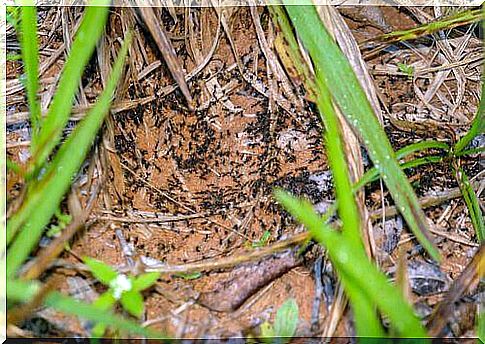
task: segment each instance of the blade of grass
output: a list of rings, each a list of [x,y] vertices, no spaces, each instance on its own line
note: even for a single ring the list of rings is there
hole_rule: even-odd
[[[15,162],[8,158],[6,160],[6,166],[7,170],[10,170],[17,174],[22,175],[23,175],[23,171],[21,166]]]
[[[440,260],[440,255],[434,244],[423,212],[420,207],[414,191],[395,158],[395,154],[366,97],[346,58],[332,39],[321,22],[313,6],[290,6],[295,2],[291,0],[285,0],[286,8],[297,31],[314,62],[317,78],[322,78],[327,84],[331,84],[330,92],[349,122],[362,138],[374,165],[379,171],[397,206],[415,236],[433,259]],[[311,0],[306,0],[305,4],[312,5]]]
[[[482,91],[478,111],[473,121],[470,129],[465,136],[460,139],[454,147],[454,151],[455,155],[463,151],[473,139],[478,135],[485,132],[485,100],[483,96],[485,91],[485,85],[482,78]],[[482,14],[482,18],[485,17],[485,8],[484,6],[479,10]],[[482,30],[485,30],[485,21],[482,21]]]
[[[80,302],[70,297],[68,297],[58,292],[52,292],[46,296],[45,303],[46,306],[51,307],[66,314],[70,314],[88,320],[111,327],[124,333],[131,333],[141,335],[150,338],[169,339],[165,336],[157,332],[142,327],[134,322],[126,320],[122,317],[115,314],[110,311],[103,311],[92,305]]]
[[[22,60],[24,64],[24,71],[26,78],[25,83],[30,115],[30,121],[32,129],[31,134],[31,152],[35,151],[36,142],[41,125],[41,116],[40,105],[37,96],[39,85],[38,77],[39,63],[39,57],[37,31],[37,13],[36,8],[31,1],[23,1],[24,5],[29,5],[21,7],[20,36],[20,40],[22,55]]]
[[[19,6],[6,6],[6,22],[13,26],[16,31],[18,31],[18,27],[19,17],[20,17],[19,12],[21,7]]]
[[[61,147],[40,181],[32,185],[32,191],[25,200],[20,209],[7,224],[7,237],[8,243],[14,236],[14,227],[9,226],[11,222],[19,223],[25,218],[25,224],[13,243],[9,248],[7,259],[7,276],[12,276],[27,257],[40,238],[44,229],[59,206],[65,193],[69,188],[72,179],[76,174],[85,158],[111,104],[112,98],[123,69],[124,62],[131,39],[131,33],[126,38],[114,65],[112,73],[104,90],[95,106],[88,114],[76,127]]]
[[[400,149],[395,153],[398,160],[404,158],[409,155],[416,152],[429,149],[441,149],[449,152],[450,148],[446,143],[441,142],[433,140],[425,141],[411,144]],[[360,188],[373,181],[377,180],[379,173],[376,168],[372,168],[366,172],[357,183],[353,185],[354,192],[358,191]],[[400,164],[402,169],[418,166],[420,165],[413,166],[412,164],[404,166],[406,164]]]
[[[461,168],[457,168],[456,173],[457,179],[459,183],[459,187],[461,191],[469,212],[470,217],[478,239],[481,242],[483,242],[485,238],[485,225],[483,216],[478,199],[472,187],[466,174]]]
[[[377,315],[376,308],[370,298],[364,293],[362,291],[357,281],[345,272],[345,268],[339,266],[337,263],[336,267],[339,272],[340,281],[350,301],[354,315],[356,330],[356,334],[360,337],[367,337],[384,338],[386,334]]]
[[[479,135],[485,132],[485,101],[483,95],[480,101],[479,109],[473,121],[470,129],[465,136],[462,137],[457,143],[454,148],[455,155],[463,151],[474,138]],[[482,87],[482,95],[485,89],[485,87]]]
[[[71,47],[70,53],[63,70],[56,93],[53,98],[52,103],[43,122],[35,148],[32,152],[32,156],[27,174],[29,178],[35,175],[43,165],[54,148],[59,142],[64,128],[68,121],[75,95],[78,89],[82,74],[95,48],[97,42],[103,32],[108,14],[108,0],[97,0],[89,2],[92,5],[98,5],[86,7],[84,16]]]
[[[334,181],[336,196],[339,202],[338,207],[339,216],[343,223],[342,228],[343,235],[347,236],[351,240],[358,246],[362,245],[360,227],[359,215],[353,193],[348,170],[348,165],[343,148],[341,129],[338,120],[327,85],[321,78],[317,78],[317,91],[318,89],[317,102],[320,116],[325,126],[325,146]]]
[[[360,293],[364,293],[390,321],[393,328],[403,337],[426,337],[426,333],[419,320],[414,313],[411,307],[404,299],[399,290],[391,285],[386,278],[369,260],[365,253],[351,240],[330,228],[314,210],[312,205],[308,201],[300,200],[281,190],[275,190],[275,196],[279,203],[283,205],[287,211],[307,228],[315,239],[325,247],[332,261],[343,276],[347,276],[349,282],[353,283],[354,288],[358,288]]]
[[[443,142],[432,140],[417,142],[406,146],[396,151],[396,158],[401,159],[413,153],[420,151],[431,149],[440,149],[448,152],[450,149],[449,145]]]
[[[411,168],[417,167],[425,164],[434,163],[438,163],[443,161],[444,157],[440,156],[424,156],[426,157],[419,158],[400,164],[401,169],[404,170]],[[379,173],[376,168],[372,168],[364,174],[358,182],[354,184],[353,192],[356,192],[367,184],[377,180],[379,176]]]
[[[386,42],[388,44],[402,41],[415,39],[421,36],[429,35],[440,30],[448,30],[460,26],[462,26],[477,22],[483,19],[483,14],[481,13],[481,9],[475,9],[471,10],[466,10],[442,19],[419,26],[408,30],[396,31],[391,32],[372,39],[374,41]]]
[[[342,130],[337,117],[331,97],[326,84],[321,79],[317,79],[317,102],[321,118],[325,125],[326,130],[325,135],[326,149],[328,158],[332,172],[338,203],[338,210],[340,218],[343,222],[342,229],[342,235],[365,255],[365,250],[361,239],[360,222],[359,214],[352,189],[348,168],[348,164],[345,157],[342,140]],[[345,277],[341,276],[343,286],[348,292],[347,294],[351,302],[355,317],[357,332],[358,336],[384,336],[384,331],[377,317],[376,311],[369,299],[357,289],[353,283],[349,281],[350,277]]]
[[[459,152],[454,154],[456,158],[457,157],[464,156],[468,155],[481,154],[485,153],[485,147],[480,147],[478,148],[470,149],[466,149],[462,150]]]
[[[131,333],[141,335],[150,338],[167,338],[162,334],[145,328],[131,321],[125,319],[109,311],[102,310],[91,304],[81,302],[71,297],[62,294],[56,291],[49,293],[43,301],[44,304],[66,314],[74,315],[84,319],[109,326],[124,333]],[[30,302],[42,288],[40,283],[36,282],[28,282],[16,279],[8,281],[7,298],[8,302]]]
[[[275,41],[275,47],[288,74],[294,78],[299,78],[304,83],[307,94],[307,98],[311,101],[316,102],[317,97],[316,86],[313,75],[308,65],[300,52],[298,43],[296,40],[292,30],[291,24],[282,6],[274,6],[270,5],[268,8],[271,14],[271,17],[282,31],[283,35],[281,36],[277,34]],[[297,88],[300,85],[296,85]]]
[[[39,292],[40,288],[40,283],[36,282],[28,282],[21,280],[17,279],[7,280],[7,300],[10,302],[28,302]]]

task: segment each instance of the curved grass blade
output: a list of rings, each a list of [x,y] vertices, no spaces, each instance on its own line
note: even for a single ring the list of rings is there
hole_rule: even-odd
[[[103,310],[91,304],[81,302],[71,297],[66,296],[56,291],[48,293],[43,303],[47,306],[55,309],[66,314],[74,315],[91,321],[109,326],[124,333],[131,333],[136,334],[150,338],[167,338],[162,334],[145,328],[131,321],[125,319],[109,311]],[[40,283],[29,281],[16,280],[8,280],[7,298],[9,302],[30,302],[42,288]]]
[[[464,150],[473,139],[477,136],[485,132],[485,101],[483,96],[485,89],[485,83],[483,88],[482,86],[482,96],[480,102],[479,109],[473,121],[472,126],[465,136],[460,139],[457,143],[454,148],[454,152],[456,155],[464,151]]]
[[[440,156],[424,156],[426,157],[419,158],[400,164],[401,169],[404,170],[412,168],[431,163],[438,163],[443,161],[444,157]],[[379,173],[376,168],[372,168],[363,175],[359,181],[355,184],[353,188],[353,192],[357,192],[361,188],[369,183],[377,180],[379,176]]]
[[[325,126],[326,131],[325,136],[325,145],[334,181],[336,196],[338,200],[338,208],[339,216],[343,223],[342,228],[343,235],[347,236],[351,240],[364,251],[361,238],[359,214],[352,190],[352,184],[349,177],[348,166],[343,148],[342,136],[341,129],[327,85],[322,79],[317,79],[317,102],[320,116]]]
[[[24,64],[25,82],[27,97],[29,105],[30,121],[32,129],[31,136],[31,152],[35,150],[35,145],[41,125],[41,116],[40,105],[37,96],[39,85],[38,75],[39,63],[39,57],[37,31],[37,13],[36,8],[31,1],[23,1],[25,6],[21,7],[20,36],[20,40],[22,56],[22,60]]]
[[[481,9],[474,9],[472,10],[466,10],[442,19],[419,26],[408,30],[396,31],[391,32],[372,39],[374,41],[386,42],[387,44],[415,39],[422,36],[428,35],[441,30],[448,30],[453,28],[470,24],[481,20],[484,18]]]
[[[17,279],[12,280],[7,280],[7,298],[8,302],[27,302],[31,300],[40,290],[40,284],[36,282],[29,282]]]
[[[16,227],[11,226],[12,221],[16,224],[25,222],[22,229],[8,250],[7,261],[7,276],[12,276],[24,261],[35,246],[40,238],[44,229],[59,206],[65,193],[69,188],[72,179],[79,169],[86,156],[105,117],[109,110],[114,92],[116,88],[123,69],[124,62],[131,39],[131,33],[126,38],[113,68],[112,73],[104,90],[95,106],[91,109],[87,115],[76,127],[61,147],[40,181],[32,185],[31,192],[22,205],[18,212],[12,216],[11,220],[7,224],[7,237],[8,243],[14,236]]]
[[[392,327],[403,337],[426,337],[426,332],[410,306],[405,300],[399,290],[391,285],[386,278],[370,261],[363,251],[351,240],[330,228],[314,210],[312,205],[307,201],[300,200],[281,190],[275,190],[275,196],[279,203],[283,205],[287,211],[307,228],[315,239],[325,247],[333,263],[344,278],[362,293],[377,306],[379,310],[389,318]]]
[[[423,212],[420,207],[414,191],[395,158],[395,154],[368,101],[350,65],[321,22],[314,6],[285,6],[296,29],[314,62],[317,78],[332,86],[329,90],[333,98],[338,105],[349,122],[362,138],[374,165],[379,171],[397,206],[415,236],[433,259],[440,260],[440,255],[434,244]],[[285,5],[291,5],[293,0],[284,0]],[[311,0],[307,0],[308,5],[312,5]]]
[[[330,94],[328,90],[328,86],[321,78],[317,80],[316,88],[316,99],[321,119],[325,126],[325,145],[334,181],[336,196],[338,200],[338,208],[339,216],[342,221],[342,235],[356,247],[361,250],[361,254],[365,255],[365,251],[362,239],[359,213],[352,189],[348,165],[343,146],[344,135]],[[346,290],[353,309],[357,333],[359,336],[370,337],[381,337],[385,335],[384,331],[377,316],[376,310],[371,301],[365,294],[361,293],[356,284],[352,282],[351,277],[341,274],[341,282]]]
[[[428,140],[430,141],[417,142],[404,147],[395,152],[397,160],[404,158],[409,155],[416,152],[429,149],[441,149],[449,152],[450,148],[447,144],[442,142],[433,140]],[[367,184],[378,179],[379,173],[376,168],[373,167],[364,174],[358,182],[354,184],[353,188],[355,192]],[[406,164],[401,164],[401,168],[404,169],[412,167],[419,166],[419,165],[404,165]]]
[[[448,152],[450,149],[449,145],[443,142],[432,140],[417,142],[406,146],[396,151],[396,158],[401,159],[413,153],[420,151],[431,149],[440,149]]]
[[[97,42],[103,32],[108,14],[108,0],[100,1],[91,1],[91,4],[104,5],[100,7],[94,6],[86,7],[84,17],[73,41],[69,57],[67,60],[60,79],[59,84],[40,131],[37,144],[32,152],[32,156],[27,174],[29,178],[35,175],[43,165],[52,151],[59,142],[64,128],[68,121],[75,96],[84,70],[95,48]]]
[[[479,108],[477,114],[473,120],[472,125],[470,129],[465,136],[460,139],[454,147],[454,151],[455,155],[461,153],[476,136],[485,132],[485,100],[483,95],[485,94],[485,84],[482,78],[482,95],[480,99]],[[482,23],[482,29],[485,29],[485,20]],[[485,12],[485,6],[484,8],[484,14]]]
[[[454,153],[455,157],[465,156],[468,155],[481,154],[485,153],[485,147],[477,147],[479,148],[467,149],[462,150],[458,153]]]
[[[483,216],[478,199],[473,189],[467,176],[463,170],[460,167],[456,172],[457,178],[459,183],[459,187],[461,191],[469,212],[470,217],[478,239],[482,243],[485,239],[485,225]]]

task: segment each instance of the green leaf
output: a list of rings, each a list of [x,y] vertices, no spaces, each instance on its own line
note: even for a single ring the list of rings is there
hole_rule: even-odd
[[[74,315],[84,319],[108,326],[126,333],[131,333],[141,335],[150,338],[168,338],[165,336],[152,330],[144,328],[133,322],[116,315],[104,308],[110,308],[106,306],[115,300],[107,293],[103,294],[92,304],[87,304],[74,299],[74,298],[64,295],[54,290],[48,294],[44,300],[44,304],[66,314]],[[8,280],[7,297],[8,301],[26,302],[31,301],[42,288],[41,284],[35,281],[28,282],[20,280]]]
[[[123,307],[127,312],[136,317],[140,318],[143,313],[144,309],[144,301],[142,296],[140,292],[133,290],[122,293],[120,301]]]
[[[485,240],[485,225],[483,216],[477,196],[474,191],[465,172],[460,168],[456,171],[460,189],[468,209],[473,226],[475,230],[476,235],[479,241],[482,242]]]
[[[98,260],[88,257],[83,258],[85,264],[88,266],[91,272],[95,278],[105,285],[109,286],[110,282],[116,278],[118,274],[112,267]]]
[[[276,336],[281,337],[293,337],[296,332],[297,327],[298,323],[298,305],[294,299],[288,299],[277,311],[274,323],[274,332]]]
[[[150,273],[145,273],[135,278],[132,285],[132,290],[137,291],[141,291],[146,289],[152,286],[157,280],[160,276],[160,273],[156,272],[148,272]]]
[[[478,112],[477,113],[473,121],[470,129],[465,136],[460,139],[454,147],[455,154],[462,152],[475,137],[480,134],[485,132],[485,100],[483,95],[485,94],[485,84],[483,81],[483,72],[482,74],[482,89]],[[485,21],[482,19],[482,30],[485,30]],[[482,7],[482,17],[484,17],[485,12]]]
[[[108,113],[112,98],[122,72],[125,58],[131,38],[128,34],[115,63],[112,73],[104,90],[98,101],[83,120],[79,123],[61,147],[52,162],[46,170],[41,180],[33,184],[20,208],[9,220],[7,224],[7,245],[13,239],[16,233],[23,224],[22,229],[9,248],[7,263],[7,272],[9,276],[13,275],[39,241],[44,229],[59,206],[65,193],[69,190],[72,179],[76,174],[86,157],[106,114]]]
[[[78,89],[82,74],[94,50],[98,40],[103,32],[107,18],[109,1],[96,1],[97,4],[104,5],[99,7],[91,6],[86,7],[83,19],[72,43],[70,53],[62,72],[57,89],[42,125],[37,142],[32,152],[32,158],[27,175],[30,176],[36,174],[46,161],[49,155],[59,142],[62,136],[62,132],[68,121],[73,103],[75,95]]]
[[[80,302],[70,297],[65,296],[58,292],[51,292],[46,298],[44,302],[46,306],[52,307],[57,310],[66,314],[70,314],[88,320],[111,327],[125,333],[131,333],[141,335],[150,338],[166,338],[164,335],[149,329],[144,328],[133,322],[125,319],[108,311],[103,311],[93,305]]]
[[[268,230],[266,230],[262,235],[260,239],[257,241],[251,243],[251,248],[258,248],[266,246],[271,236],[271,232]]]
[[[482,343],[485,343],[485,313],[482,308],[483,307],[479,307],[479,310],[477,322],[477,335],[479,339]]]
[[[444,157],[440,156],[425,156],[425,157],[413,159],[413,160],[400,164],[401,169],[404,170],[417,167],[423,165],[431,163],[438,163],[443,161]],[[377,180],[379,176],[379,172],[374,167],[365,173],[361,178],[353,187],[353,192],[356,192],[367,184]]]
[[[182,272],[178,273],[174,273],[173,276],[181,278],[185,280],[194,280],[199,278],[203,275],[202,274],[201,272],[195,272],[187,273]]]
[[[106,325],[99,323],[93,327],[93,328],[91,332],[91,336],[95,338],[99,338],[103,337],[106,331]]]
[[[399,70],[404,73],[408,76],[411,80],[414,72],[414,68],[413,66],[402,63],[398,63],[397,65]]]
[[[325,125],[325,145],[334,181],[336,196],[338,200],[338,210],[340,218],[343,222],[342,230],[343,234],[351,240],[364,251],[361,239],[360,222],[359,214],[352,189],[348,168],[348,165],[343,148],[343,141],[341,129],[334,107],[326,80],[317,77],[317,103],[320,116]]]
[[[22,168],[20,165],[8,158],[6,160],[6,166],[7,170],[10,170],[17,174],[22,175],[23,173]]]
[[[7,300],[10,302],[28,302],[39,292],[40,288],[40,283],[33,281],[29,281],[29,282],[17,279],[13,280],[7,280],[7,289],[6,287],[7,295]]]
[[[115,299],[110,291],[108,291],[99,296],[94,302],[93,305],[101,310],[106,311],[110,309],[115,305],[116,301],[116,299]]]
[[[14,27],[17,32],[18,30],[18,25],[19,21],[20,13],[19,14],[21,7],[19,6],[6,6],[6,19],[8,23]]]
[[[357,205],[355,201],[344,151],[342,130],[328,90],[328,86],[322,78],[317,78],[317,102],[320,115],[326,127],[325,139],[328,157],[335,185],[338,210],[342,223],[342,234],[357,247],[360,249],[362,254],[365,255],[364,247],[361,240],[360,221]],[[368,298],[357,290],[344,278],[342,278],[343,285],[347,287],[347,293],[352,304],[355,315],[357,332],[358,336],[379,336],[384,333],[374,308]]]
[[[416,237],[433,259],[440,260],[440,255],[434,244],[433,239],[427,227],[427,222],[414,191],[395,158],[395,154],[362,89],[349,63],[323,25],[311,1],[307,0],[300,4],[305,6],[293,6],[294,0],[284,0],[286,8],[301,40],[310,54],[315,66],[317,83],[331,85],[328,90],[350,124],[362,138],[369,155],[384,181],[399,210]]]
[[[413,153],[420,151],[431,149],[440,149],[449,152],[450,148],[446,143],[434,140],[429,140],[425,141],[422,141],[410,144],[396,151],[396,158],[401,159]]]
[[[266,321],[260,325],[260,329],[261,335],[262,338],[266,338],[275,337],[275,332],[272,326],[269,322]]]
[[[392,328],[396,330],[399,335],[405,337],[426,337],[426,332],[410,306],[398,289],[390,284],[385,275],[381,273],[356,244],[343,235],[330,228],[314,210],[312,205],[307,201],[300,201],[282,190],[275,190],[275,196],[279,203],[283,205],[287,211],[306,227],[317,241],[325,247],[330,258],[339,273],[347,281],[343,285],[347,292],[356,293],[357,290],[369,300],[384,314],[389,318]],[[351,282],[353,291],[347,287]]]
[[[21,18],[20,41],[25,74],[26,76],[26,83],[25,83],[28,102],[29,103],[30,119],[32,129],[30,150],[34,151],[41,124],[41,114],[40,105],[37,96],[39,85],[38,77],[39,73],[39,60],[38,41],[36,29],[37,27],[37,14],[36,7],[31,4],[28,6],[21,6]]]

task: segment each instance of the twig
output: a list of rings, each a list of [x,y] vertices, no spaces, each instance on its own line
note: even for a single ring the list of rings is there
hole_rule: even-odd
[[[438,205],[449,200],[461,197],[461,190],[457,187],[442,192],[436,195],[425,196],[419,199],[420,207],[426,208]],[[384,216],[380,209],[376,210],[370,212],[370,217],[373,221],[383,216],[387,218],[395,216],[399,213],[398,209],[394,206],[390,206],[385,209]],[[474,183],[472,188],[476,189],[478,187],[478,183]]]
[[[177,273],[187,273],[207,271],[231,268],[244,263],[255,261],[257,261],[262,258],[287,249],[290,247],[301,244],[310,239],[310,235],[308,232],[304,232],[282,241],[280,241],[266,247],[246,252],[240,255],[217,259],[211,259],[200,262],[181,265],[171,265],[165,264],[159,267],[145,267],[145,271],[155,271],[168,274]]]

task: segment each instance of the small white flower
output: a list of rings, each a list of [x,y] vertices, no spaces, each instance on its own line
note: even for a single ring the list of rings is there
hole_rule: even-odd
[[[119,274],[115,279],[111,281],[109,285],[113,292],[113,297],[118,301],[121,297],[122,293],[131,290],[132,286],[132,284],[125,274]]]

